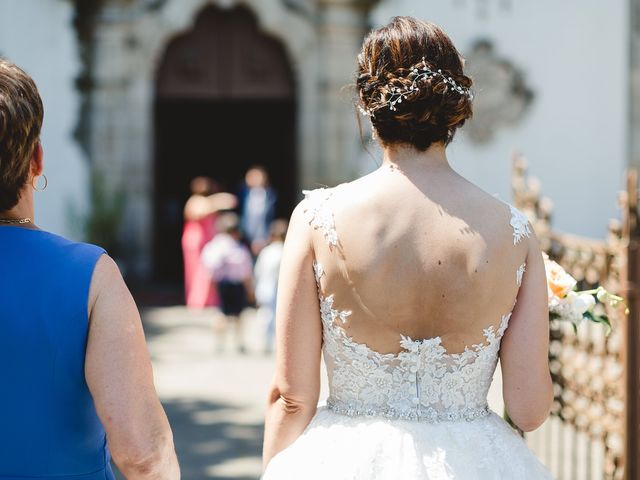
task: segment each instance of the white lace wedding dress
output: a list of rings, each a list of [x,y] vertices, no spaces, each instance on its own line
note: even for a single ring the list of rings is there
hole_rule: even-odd
[[[511,312],[504,313],[499,328],[489,327],[484,330],[485,342],[466,348],[463,353],[449,354],[438,337],[419,340],[403,337],[399,340],[403,350],[396,354],[381,354],[350,338],[340,324],[345,322],[351,312],[335,308],[333,295],[324,296],[319,287],[320,313],[323,325],[323,353],[328,375],[330,393],[325,406],[321,406],[303,434],[291,445],[272,459],[263,476],[263,480],[440,480],[448,479],[483,480],[502,479],[507,480],[548,479],[552,477],[528,448],[522,438],[499,416],[487,406],[487,395],[496,366],[501,339],[508,326]],[[326,208],[326,201],[331,195],[331,188],[305,192],[310,224],[322,231],[327,242],[335,246],[338,242],[332,212]],[[530,233],[528,222],[522,213],[510,206],[514,245]],[[526,267],[523,263],[514,274],[514,280],[520,285]],[[314,269],[318,285],[324,273],[322,265],[315,262]]]

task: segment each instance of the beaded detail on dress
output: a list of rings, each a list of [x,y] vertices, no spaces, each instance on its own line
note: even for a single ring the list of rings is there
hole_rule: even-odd
[[[501,339],[508,327],[511,311],[504,314],[498,327],[490,326],[483,330],[484,342],[466,347],[462,353],[448,353],[440,337],[415,340],[401,334],[399,341],[402,350],[397,353],[382,354],[351,338],[343,327],[352,311],[336,308],[333,295],[323,296],[321,285],[324,269],[320,263],[314,262],[313,267],[318,290],[323,331],[323,352],[329,379],[330,393],[326,406],[334,412],[351,416],[367,416],[430,422],[456,421],[463,420],[471,421],[489,414],[486,398],[497,362]],[[332,193],[330,189],[306,191],[306,211],[310,225],[321,230],[330,247],[339,245],[332,211],[325,205]],[[514,244],[530,234],[530,228],[523,214],[511,206],[511,222],[514,232]],[[525,270],[523,263],[516,272],[516,284],[520,286]]]

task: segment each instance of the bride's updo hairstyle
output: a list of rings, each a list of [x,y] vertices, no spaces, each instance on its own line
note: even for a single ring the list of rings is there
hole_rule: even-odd
[[[463,73],[463,59],[447,35],[435,24],[410,17],[394,17],[388,25],[372,31],[365,39],[358,60],[356,86],[359,98],[357,107],[370,118],[382,145],[407,144],[423,152],[434,143],[450,144],[456,131],[472,114],[471,79]]]

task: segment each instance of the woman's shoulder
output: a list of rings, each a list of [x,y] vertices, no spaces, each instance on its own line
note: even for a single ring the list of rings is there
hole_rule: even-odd
[[[467,199],[470,211],[483,213],[482,217],[486,219],[488,228],[494,228],[500,231],[504,228],[508,229],[511,236],[513,245],[525,246],[529,245],[528,239],[533,235],[533,228],[526,214],[511,203],[503,199],[498,195],[489,193],[473,183],[469,182],[471,194]]]
[[[97,245],[90,243],[82,241],[73,240],[65,236],[58,234],[46,231],[42,231],[43,234],[49,238],[50,242],[54,245],[65,248],[74,249],[86,252],[93,252],[97,253],[100,252],[105,253],[105,249]]]
[[[304,198],[299,205],[302,210],[307,211],[310,209],[319,208],[337,195],[341,195],[345,193],[345,190],[349,190],[350,186],[357,183],[359,179],[345,182],[332,186],[327,186],[323,185],[308,189],[303,189],[302,192]]]
[[[464,187],[462,191],[458,192],[459,195],[470,207],[488,212],[494,212],[498,221],[502,221],[506,217],[514,228],[528,223],[528,219],[524,213],[508,201],[503,199],[498,193],[491,194],[478,185],[461,176]]]
[[[99,246],[89,243],[72,240],[65,236],[44,230],[33,230],[28,233],[23,234],[28,236],[31,241],[27,241],[31,249],[35,249],[39,250],[41,254],[53,257],[65,262],[74,261],[83,263],[87,262],[94,265],[100,257],[106,253],[105,249]]]

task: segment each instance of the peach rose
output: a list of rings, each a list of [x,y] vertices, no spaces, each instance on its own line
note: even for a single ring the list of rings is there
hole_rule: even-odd
[[[545,265],[548,289],[549,298],[555,297],[564,298],[576,285],[577,281],[570,275],[557,263],[551,260],[545,254]]]

